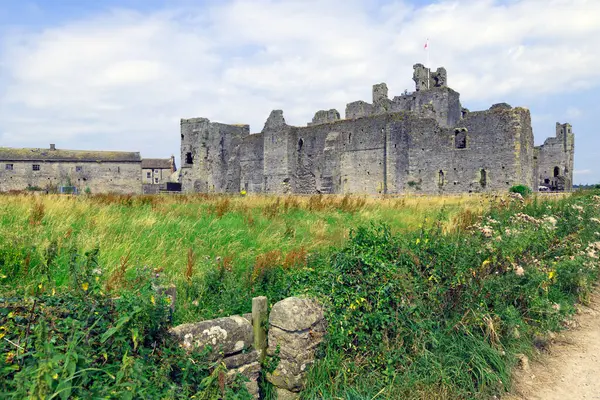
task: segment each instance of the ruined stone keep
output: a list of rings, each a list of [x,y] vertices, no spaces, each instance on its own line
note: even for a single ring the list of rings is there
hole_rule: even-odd
[[[541,184],[553,190],[572,190],[574,137],[570,124],[557,124],[555,137],[547,139],[543,145],[535,147],[529,109],[501,103],[487,110],[471,112],[461,106],[459,93],[447,86],[447,71],[443,68],[432,71],[417,63],[414,70],[415,91],[389,99],[387,85],[383,83],[374,85],[372,103],[358,101],[347,104],[343,120],[337,110],[320,110],[304,128],[287,125],[280,109],[272,111],[260,133],[251,134],[249,125],[230,125],[199,118],[181,119],[181,181],[184,192],[249,193],[322,193],[393,194],[410,192],[438,194],[451,193],[505,191],[515,184],[524,184],[536,190]]]

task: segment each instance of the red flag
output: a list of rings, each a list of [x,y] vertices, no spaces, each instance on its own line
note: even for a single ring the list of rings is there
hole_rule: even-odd
[[[427,49],[428,47],[428,38],[424,46],[424,49]]]

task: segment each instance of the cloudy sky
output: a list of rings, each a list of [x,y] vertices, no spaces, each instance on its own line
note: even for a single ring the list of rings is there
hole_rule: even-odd
[[[446,66],[449,86],[460,92],[463,105],[472,110],[484,109],[500,101],[530,108],[537,145],[554,133],[556,122],[571,122],[576,136],[575,183],[600,183],[600,138],[596,122],[600,113],[600,0],[206,0],[0,0],[0,147],[44,147],[53,142],[60,148],[125,150],[140,151],[144,157],[166,157],[179,154],[179,118],[203,117],[223,123],[250,123],[252,132],[260,131],[271,109],[283,109],[287,123],[304,126],[318,109],[337,108],[342,114],[346,103],[360,99],[370,101],[372,83],[387,82],[391,96],[413,89],[412,64],[427,61],[423,43],[429,38],[431,67]]]

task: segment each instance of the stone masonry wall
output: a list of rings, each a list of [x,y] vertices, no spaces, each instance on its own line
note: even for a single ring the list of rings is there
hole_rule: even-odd
[[[245,385],[254,398],[259,398],[258,378],[262,367],[261,362],[267,355],[274,356],[278,353],[280,360],[276,368],[267,378],[274,385],[280,400],[297,399],[299,392],[303,390],[310,365],[314,362],[316,349],[323,339],[326,331],[326,324],[323,308],[314,299],[295,297],[291,297],[274,304],[269,316],[266,296],[252,299],[252,314],[238,315],[180,325],[171,329],[171,333],[187,351],[204,351],[210,347],[209,360],[223,362],[228,370],[225,377],[229,382],[238,374],[244,375],[249,381]],[[175,290],[171,288],[172,296]],[[268,342],[266,331],[268,327]]]
[[[0,192],[15,190],[24,190],[29,186],[38,187],[44,189],[61,186],[75,185],[81,193],[88,187],[92,193],[142,194],[141,167],[141,162],[96,162],[80,161],[76,162],[54,161],[50,162],[36,161],[2,161],[0,165]],[[40,165],[39,171],[33,171],[33,164]],[[12,170],[8,170],[5,164],[12,164]]]
[[[244,190],[248,193],[259,193],[263,191],[264,148],[264,141],[263,134],[252,134],[243,138],[239,155],[241,171],[240,174],[240,190]]]
[[[347,104],[345,119],[340,119],[337,110],[320,110],[306,127],[287,126],[281,110],[272,111],[261,133],[249,135],[247,128],[210,123],[207,119],[182,120],[182,182],[184,191],[250,192],[315,194],[320,193],[353,193],[370,194],[415,192],[420,193],[450,193],[504,191],[516,184],[524,184],[535,189],[541,174],[549,174],[549,165],[558,165],[567,189],[572,186],[573,134],[550,139],[540,148],[535,148],[529,110],[502,103],[483,111],[469,112],[461,106],[459,93],[447,87],[447,73],[442,67],[430,74],[419,63],[415,67],[416,91],[389,99],[387,84],[380,83],[373,86],[373,103],[358,101]],[[222,131],[235,132],[224,145],[217,140]],[[223,153],[223,146],[229,155],[228,161],[217,160],[209,155]],[[186,154],[199,161],[186,165]]]
[[[559,188],[565,190],[572,190],[573,180],[574,135],[570,124],[564,124],[556,123],[556,132],[555,137],[548,138],[538,149],[538,160],[536,179],[539,184],[545,186],[552,188]]]
[[[286,193],[290,191],[290,182],[291,178],[290,167],[291,160],[288,158],[291,151],[290,146],[293,150],[295,143],[290,134],[293,127],[286,124],[282,110],[273,110],[268,118],[262,131],[264,151],[263,174],[263,191],[270,193]]]
[[[183,190],[187,192],[238,192],[240,188],[240,168],[239,149],[243,138],[249,135],[249,125],[230,125],[212,122],[205,118],[181,119],[181,149],[182,171],[181,175]]]
[[[456,128],[441,128],[428,119],[412,120],[413,125],[409,142],[409,171],[411,186],[404,188],[410,191],[423,191],[429,193],[446,193],[506,191],[513,185],[520,183],[532,186],[531,174],[528,178],[523,176],[522,165],[533,165],[533,151],[528,150],[522,158],[521,148],[524,135],[528,144],[533,142],[530,129],[524,128],[521,124],[522,118],[529,119],[529,111],[521,108],[514,109],[500,109],[469,113],[466,118],[460,121],[461,126]],[[457,146],[457,135],[465,134],[465,147]]]

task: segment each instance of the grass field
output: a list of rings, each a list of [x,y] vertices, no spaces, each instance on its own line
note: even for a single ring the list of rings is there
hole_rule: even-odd
[[[9,278],[23,287],[28,284],[36,287],[45,276],[34,272],[45,267],[48,248],[56,247],[59,251],[53,263],[53,285],[60,289],[69,279],[68,259],[70,253],[64,249],[75,248],[81,252],[99,248],[99,263],[107,276],[119,269],[147,267],[160,270],[174,285],[223,265],[241,276],[254,267],[256,261],[275,262],[280,257],[282,262],[296,262],[311,252],[331,246],[339,247],[347,240],[350,229],[362,225],[385,222],[393,232],[406,232],[439,221],[450,227],[459,211],[469,210],[478,214],[489,206],[496,198],[475,196],[429,197],[409,197],[382,199],[355,197],[320,196],[306,197],[295,196],[283,197],[262,196],[242,197],[198,196],[157,197],[103,196],[82,197],[21,195],[0,197],[0,235],[4,240],[1,246],[20,250],[29,264],[24,274],[13,273]],[[192,318],[206,317],[198,314]]]
[[[182,355],[175,345],[158,355],[153,348],[170,322],[164,319],[151,285],[175,283],[178,297],[174,324],[250,311],[251,297],[266,295],[271,304],[289,295],[310,294],[325,304],[329,325],[328,336],[309,375],[304,399],[336,398],[349,399],[397,398],[420,399],[487,398],[510,389],[510,374],[520,352],[528,354],[573,312],[576,301],[585,301],[597,278],[600,249],[600,197],[591,191],[570,196],[531,197],[526,200],[504,196],[482,196],[370,198],[325,196],[295,197],[252,196],[246,197],[199,196],[108,196],[72,197],[17,195],[0,197],[0,324],[0,350],[7,355],[0,358],[0,389],[14,398],[44,398],[65,390],[57,377],[66,376],[80,386],[67,389],[83,397],[122,398],[124,394],[153,398],[245,398],[234,386],[226,393],[209,382],[214,367]],[[76,351],[80,365],[68,364]],[[119,295],[117,308],[106,302]],[[15,345],[36,350],[15,352]]]

